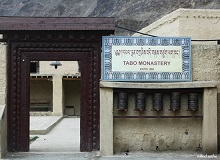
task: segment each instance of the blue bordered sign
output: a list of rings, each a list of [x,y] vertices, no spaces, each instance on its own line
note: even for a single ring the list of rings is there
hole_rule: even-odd
[[[176,37],[139,37],[117,36],[104,36],[102,40],[102,80],[105,81],[152,81],[192,81],[191,52],[191,39],[187,37],[188,38]]]

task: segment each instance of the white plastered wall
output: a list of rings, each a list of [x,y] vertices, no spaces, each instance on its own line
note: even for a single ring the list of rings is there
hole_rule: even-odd
[[[61,61],[59,62],[63,65],[62,66],[58,66],[58,68],[56,69],[52,66],[50,66],[50,65],[52,61],[40,61],[39,66],[39,74],[43,74],[60,75],[64,75],[75,74],[79,72],[78,69],[78,62],[76,61]]]
[[[191,37],[191,39],[196,40],[202,40],[207,39],[211,40],[215,39],[219,39],[220,35],[220,30],[219,26],[220,22],[220,10],[208,9],[183,9],[181,8],[163,17],[155,22],[144,28],[139,31],[140,32],[157,36],[162,37],[176,37],[180,36],[185,37]],[[202,42],[194,41],[193,44],[204,44],[202,45],[211,44],[217,44],[216,41],[212,42]],[[132,36],[144,36],[138,33],[137,33]]]

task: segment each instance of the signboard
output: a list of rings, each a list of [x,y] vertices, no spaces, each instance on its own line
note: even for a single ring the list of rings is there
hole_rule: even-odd
[[[102,43],[102,80],[107,81],[192,81],[191,68],[191,38],[181,38],[177,37],[173,38],[163,37],[130,37],[108,36],[104,36]]]

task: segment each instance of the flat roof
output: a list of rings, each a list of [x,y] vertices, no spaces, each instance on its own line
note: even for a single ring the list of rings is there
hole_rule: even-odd
[[[111,30],[115,30],[115,24],[114,17],[22,17],[9,16],[5,17],[0,17],[0,31],[22,30],[62,30]]]

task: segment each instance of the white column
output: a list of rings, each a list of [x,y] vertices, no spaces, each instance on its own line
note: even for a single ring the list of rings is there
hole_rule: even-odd
[[[100,88],[100,152],[101,156],[104,156],[113,155],[113,89],[111,88]]]
[[[203,113],[202,140],[202,145],[203,153],[206,154],[216,154],[218,153],[218,149],[217,130],[217,88],[204,88],[203,103]]]
[[[0,105],[5,105],[6,103],[6,89],[7,85],[6,76],[7,78],[6,71],[6,46],[8,46],[1,43],[0,44],[0,76],[1,74],[0,79]]]
[[[7,51],[6,49],[7,45],[0,43],[0,79],[0,159],[4,158],[7,153],[7,108],[6,104],[7,88],[6,90],[7,84],[7,74],[6,69],[7,71],[6,63],[7,65],[6,59],[6,55]],[[2,36],[1,34],[0,37]]]
[[[62,76],[60,75],[54,75],[53,78],[53,111],[52,115],[56,115],[61,116],[63,115],[63,91]]]

